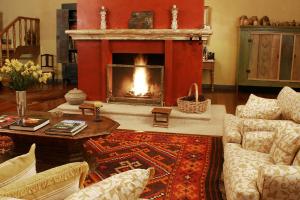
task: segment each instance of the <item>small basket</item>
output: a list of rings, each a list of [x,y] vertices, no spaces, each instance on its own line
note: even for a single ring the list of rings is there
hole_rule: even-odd
[[[208,106],[209,100],[210,99],[207,99],[203,101],[199,102],[198,99],[198,85],[195,83],[193,83],[190,88],[188,94],[188,96],[181,97],[177,99],[177,104],[180,111],[188,113],[201,113],[206,111]],[[191,96],[193,85],[195,89],[195,101],[191,101],[183,100],[186,98]]]

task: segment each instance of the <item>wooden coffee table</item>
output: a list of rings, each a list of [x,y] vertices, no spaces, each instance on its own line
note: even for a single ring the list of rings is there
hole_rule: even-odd
[[[14,143],[14,151],[15,155],[27,153],[32,143],[36,143],[36,148],[37,168],[43,170],[55,166],[71,162],[81,161],[86,160],[84,153],[83,143],[90,138],[97,137],[104,137],[109,134],[119,126],[119,123],[109,118],[102,116],[100,122],[94,122],[94,116],[80,115],[65,114],[61,117],[53,117],[50,113],[46,112],[29,112],[28,116],[44,117],[50,119],[50,124],[34,132],[5,129],[0,129],[0,134],[10,136]],[[44,132],[46,129],[64,119],[79,120],[85,120],[88,125],[86,128],[74,136],[69,136],[49,135]],[[12,115],[17,115],[14,113],[6,113]]]

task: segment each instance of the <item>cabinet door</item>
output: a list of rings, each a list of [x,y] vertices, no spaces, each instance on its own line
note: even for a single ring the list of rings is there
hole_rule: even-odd
[[[257,73],[257,78],[260,79],[278,79],[279,58],[280,40],[280,34],[261,34],[260,37],[259,49]]]
[[[250,51],[249,68],[250,71],[248,75],[248,79],[274,80],[278,79],[279,66],[280,38],[280,34],[253,33],[250,40],[252,42]]]
[[[69,25],[68,21],[69,15],[69,11],[65,9],[58,9],[56,15],[57,13],[57,39],[56,37],[57,45],[57,62],[60,63],[67,63],[68,61],[68,46],[69,38],[67,34],[66,36],[65,30],[69,29]]]
[[[293,55],[294,53],[292,72],[292,80],[299,81],[300,81],[300,35],[295,35],[294,50]]]
[[[291,80],[291,75],[293,59],[293,55],[294,39],[294,35],[292,34],[283,34],[282,37],[281,51],[280,68],[280,74],[279,79],[282,80]]]
[[[249,42],[251,42],[250,47],[250,51],[249,66],[249,70],[248,79],[256,79],[257,77],[258,58],[260,35],[258,34],[252,34],[251,33]]]

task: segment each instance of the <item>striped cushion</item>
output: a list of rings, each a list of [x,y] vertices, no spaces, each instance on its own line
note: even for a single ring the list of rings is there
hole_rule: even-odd
[[[54,168],[48,170],[37,174],[34,176],[15,182],[4,187],[0,188],[0,196],[19,198],[23,199],[48,200],[57,200],[64,199],[75,192],[79,191],[79,189],[83,187],[83,183],[87,173],[88,173],[88,164],[85,162],[74,162],[76,163],[71,163]]]
[[[33,144],[30,149],[28,153],[14,158],[6,161],[0,164],[0,188],[7,185],[19,180],[21,180],[25,178],[30,177],[36,174],[36,169],[35,148],[35,144]]]

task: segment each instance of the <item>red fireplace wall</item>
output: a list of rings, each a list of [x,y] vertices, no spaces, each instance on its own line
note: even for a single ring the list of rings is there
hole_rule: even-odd
[[[165,54],[165,101],[167,105],[174,105],[178,97],[186,95],[191,84],[195,82],[199,84],[201,93],[202,73],[202,45],[195,41],[145,41],[108,41],[77,41],[78,55],[78,87],[86,92],[90,100],[100,99],[101,100],[106,100],[106,64],[111,63],[111,53],[122,52],[129,52],[143,53],[160,52]],[[154,28],[159,28],[163,29],[170,28],[171,20],[171,16],[170,11],[173,4],[176,4],[179,11],[178,18],[179,29],[188,29],[201,28],[203,24],[203,0],[190,0],[188,1],[178,0],[89,0],[77,0],[77,11],[78,29],[99,29],[100,23],[99,9],[103,5],[108,10],[107,19],[109,29],[128,28],[128,21],[132,11],[146,11],[150,10],[154,12]]]

